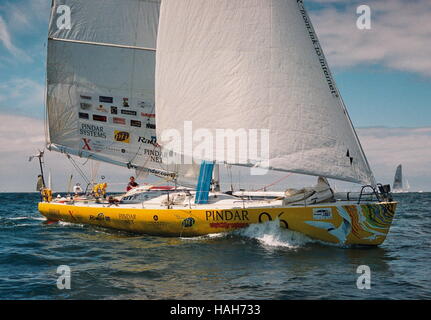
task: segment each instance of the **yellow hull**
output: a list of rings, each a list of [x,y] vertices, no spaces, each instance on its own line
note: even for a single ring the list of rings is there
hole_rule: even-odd
[[[39,204],[39,210],[49,221],[63,221],[72,223],[93,225],[130,232],[164,236],[189,237],[227,232],[246,227],[253,224],[280,219],[280,226],[306,235],[314,239],[336,244],[379,245],[384,242],[391,226],[396,209],[397,203],[378,203],[355,205],[335,205],[300,207],[272,208],[256,208],[221,210],[197,209],[148,209],[94,206],[57,204],[44,202]]]

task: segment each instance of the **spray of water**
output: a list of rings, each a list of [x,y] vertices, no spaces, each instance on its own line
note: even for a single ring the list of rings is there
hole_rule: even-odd
[[[237,230],[233,232],[221,233],[207,235],[190,238],[180,238],[184,241],[204,241],[210,239],[216,239],[230,237],[232,236],[237,237],[246,238],[252,240],[257,240],[262,245],[269,248],[284,247],[284,248],[295,249],[302,247],[310,243],[314,243],[317,242],[300,233],[282,228],[280,227],[280,223],[278,220],[257,224],[253,224],[246,228]]]
[[[204,236],[190,237],[186,238],[182,237],[180,239],[184,241],[199,241],[211,239],[225,238],[228,234],[229,233],[217,233],[215,234],[209,234]]]
[[[272,221],[264,223],[251,225],[247,228],[236,231],[239,236],[257,240],[260,244],[266,247],[283,247],[293,249],[299,248],[304,246],[315,241],[306,236],[297,232],[285,229],[280,227],[280,221]]]

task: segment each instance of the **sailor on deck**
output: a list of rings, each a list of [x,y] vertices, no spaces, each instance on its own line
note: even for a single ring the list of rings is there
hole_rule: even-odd
[[[137,187],[139,187],[139,184],[135,182],[135,177],[131,176],[133,177],[130,177],[130,181],[127,187],[127,192]]]
[[[82,188],[78,182],[75,186],[74,185],[73,191],[75,195],[75,196],[79,196],[82,195],[83,191]]]

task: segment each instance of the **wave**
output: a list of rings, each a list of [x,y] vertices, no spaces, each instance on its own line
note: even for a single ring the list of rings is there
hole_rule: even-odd
[[[29,216],[31,217],[25,216],[20,216],[18,217],[9,217],[6,219],[11,220],[33,220],[42,221],[46,221],[46,218],[42,217],[35,217]]]
[[[180,237],[181,240],[186,241],[199,241],[213,239],[224,238],[228,236],[230,234],[228,233],[216,233],[214,234],[210,234],[201,236],[191,237]]]
[[[308,237],[304,235],[294,231],[284,229],[280,227],[280,221],[274,221],[251,225],[247,228],[235,231],[237,235],[251,239],[254,239],[264,246],[271,247],[283,247],[291,249],[296,249],[315,242],[315,241]]]
[[[280,227],[280,223],[279,220],[256,224],[253,224],[243,229],[239,229],[232,232],[218,233],[195,237],[179,238],[184,241],[202,241],[225,238],[235,236],[233,237],[249,238],[247,239],[257,240],[262,245],[268,247],[282,247],[292,249],[296,249],[304,246],[310,243],[316,243],[316,241],[300,233]]]

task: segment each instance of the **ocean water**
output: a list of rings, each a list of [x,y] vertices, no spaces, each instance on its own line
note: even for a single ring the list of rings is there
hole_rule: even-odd
[[[296,233],[280,229],[274,224],[257,225],[233,234],[188,239],[155,237],[129,234],[86,226],[62,223],[47,225],[37,210],[38,194],[0,194],[0,299],[251,299],[277,300],[304,299],[431,299],[431,193],[412,193],[394,195],[399,205],[393,226],[386,242],[378,248],[344,248],[314,241]],[[57,268],[61,265],[68,265],[71,271],[71,290],[61,290],[57,289]],[[356,271],[362,264],[371,268],[371,290],[359,290],[356,283],[359,276]]]

